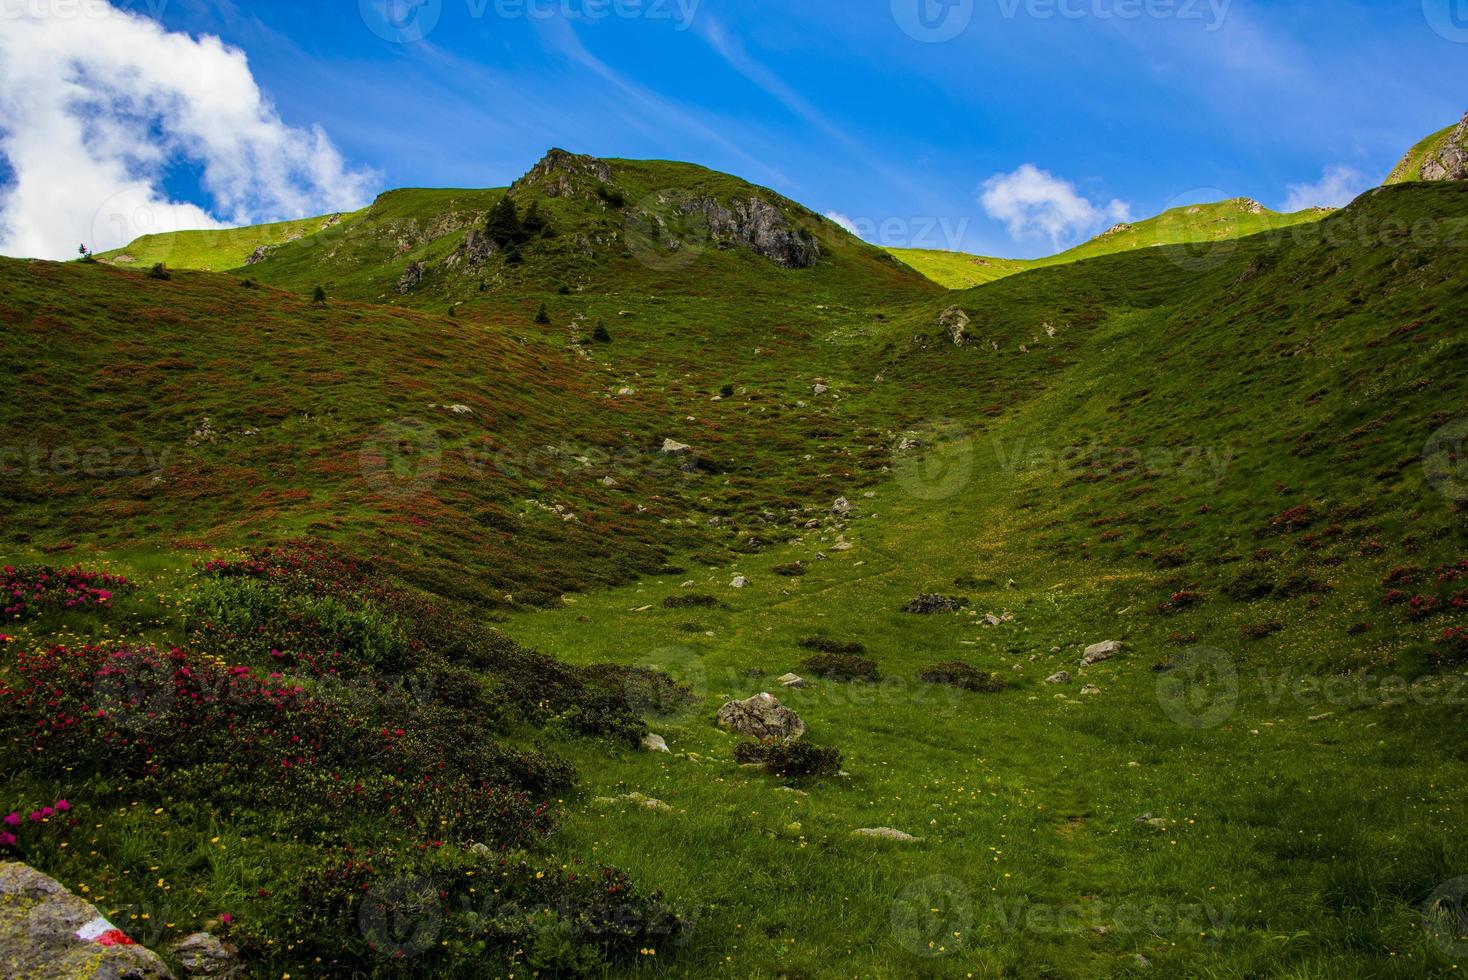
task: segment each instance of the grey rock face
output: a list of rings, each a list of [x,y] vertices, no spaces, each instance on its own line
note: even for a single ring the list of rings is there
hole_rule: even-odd
[[[549,151],[543,159],[512,186],[512,193],[533,186],[549,196],[566,198],[579,195],[594,196],[596,187],[612,180],[612,169],[606,162],[590,156],[573,154],[562,149],[556,148]]]
[[[768,738],[796,739],[805,733],[805,724],[794,711],[785,707],[770,693],[762,693],[748,699],[731,701],[722,706],[717,713],[717,725],[724,730],[761,739]]]
[[[786,268],[809,268],[819,260],[821,253],[818,241],[802,229],[795,228],[778,208],[758,198],[732,201],[732,209],[711,198],[706,197],[683,203],[682,208],[685,214],[701,213],[707,222],[712,237],[723,245],[742,245]]]
[[[427,264],[421,261],[417,261],[409,264],[400,278],[398,284],[399,294],[408,294],[420,285],[427,271]]]
[[[1421,172],[1421,179],[1425,181],[1459,181],[1468,180],[1468,113],[1449,136],[1441,147],[1424,161]]]
[[[251,255],[247,257],[245,263],[247,266],[257,264],[270,256],[280,246],[274,245],[261,245],[254,250]]]
[[[941,327],[952,339],[955,345],[961,345],[970,339],[969,328],[971,320],[967,313],[956,305],[944,311],[941,315],[939,322]]]
[[[85,977],[96,980],[173,980],[173,975],[155,954],[135,944],[103,917],[95,907],[67,891],[61,884],[22,863],[0,863],[0,975],[11,977]]]

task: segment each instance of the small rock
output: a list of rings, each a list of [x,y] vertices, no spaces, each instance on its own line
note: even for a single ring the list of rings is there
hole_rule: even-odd
[[[1168,821],[1163,818],[1156,817],[1150,813],[1144,813],[1134,820],[1134,824],[1138,826],[1144,826],[1156,830],[1165,830],[1168,826]]]
[[[743,589],[750,583],[747,577],[743,575],[737,575],[730,581],[730,588]]]
[[[642,744],[643,749],[650,752],[669,753],[670,750],[664,738],[656,733],[650,733],[643,737]]]
[[[1334,712],[1327,712],[1325,713],[1309,717],[1308,721],[1313,723],[1323,721],[1333,716]]]
[[[861,828],[853,831],[852,836],[874,839],[879,839],[900,842],[920,842],[921,838],[915,837],[902,831],[887,827],[879,827],[875,828]]]
[[[793,673],[787,673],[781,676],[778,680],[782,686],[792,688],[804,688],[806,684],[805,680],[799,676]]]
[[[1098,686],[1088,684],[1080,690],[1080,695],[1097,695],[1101,694],[1101,690]]]
[[[447,406],[448,410],[457,415],[473,415],[473,410],[469,406],[460,404]]]
[[[838,536],[837,542],[831,546],[831,550],[839,552],[851,551],[854,546],[844,538],[844,536]]]
[[[680,456],[687,455],[692,452],[692,447],[669,438],[665,438],[661,447],[660,452],[667,455]]]
[[[1070,684],[1072,679],[1070,674],[1065,671],[1061,671],[1046,678],[1046,683],[1055,684]]]
[[[611,476],[607,476],[601,481],[602,485],[609,488],[613,488],[619,485],[617,480]]]
[[[851,513],[853,506],[847,498],[843,497],[839,497],[834,503],[831,508],[832,512],[840,516],[845,516]]]
[[[818,396],[826,393],[830,390],[828,385],[822,383],[818,383],[814,385],[812,390],[814,394]]]
[[[607,806],[625,803],[629,803],[654,812],[663,813],[670,813],[674,810],[669,804],[657,799],[648,797],[638,791],[614,797],[597,797],[594,802],[600,805]]]
[[[1085,649],[1081,662],[1083,666],[1087,666],[1111,659],[1123,650],[1124,645],[1121,641],[1109,640],[1094,644]]]
[[[188,977],[232,977],[243,971],[238,948],[213,936],[207,931],[190,935],[171,947]]]

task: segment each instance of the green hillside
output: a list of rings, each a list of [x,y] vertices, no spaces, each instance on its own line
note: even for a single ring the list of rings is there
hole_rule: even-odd
[[[938,250],[890,249],[892,254],[937,283],[951,289],[969,288],[1020,272],[1133,250],[1168,245],[1187,245],[1200,254],[1215,253],[1215,245],[1262,232],[1307,224],[1319,220],[1330,212],[1326,209],[1313,209],[1292,214],[1274,212],[1245,197],[1221,202],[1174,208],[1145,221],[1120,224],[1081,245],[1049,257],[1032,260],[994,259]]]
[[[141,237],[124,248],[97,254],[97,260],[121,266],[135,266],[146,270],[158,262],[177,268],[219,272],[244,266],[263,248],[277,247],[315,234],[344,221],[351,221],[358,214],[333,214],[291,221],[234,228],[163,233]]]
[[[0,402],[0,549],[15,599],[0,639],[0,770],[17,813],[65,799],[73,816],[27,823],[16,847],[155,949],[208,924],[239,946],[253,976],[298,976],[1451,976],[1464,965],[1434,903],[1468,865],[1462,697],[1468,537],[1460,461],[1468,284],[1451,242],[1468,233],[1468,184],[1416,183],[1382,189],[1331,215],[1276,215],[1239,201],[1175,210],[978,288],[949,292],[795,202],[690,164],[598,160],[555,151],[509,190],[405,190],[230,273],[0,260],[0,370],[17,397]],[[720,706],[767,690],[801,715],[812,751],[754,764],[761,750],[714,727]],[[1118,655],[1082,666],[1083,649],[1122,640]],[[911,835],[896,841],[854,835],[877,827]],[[637,750],[649,729],[672,751]]]

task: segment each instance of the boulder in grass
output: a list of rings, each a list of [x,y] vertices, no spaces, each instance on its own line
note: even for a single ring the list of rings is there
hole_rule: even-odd
[[[1087,647],[1082,658],[1082,665],[1087,666],[1111,659],[1121,652],[1124,648],[1122,641],[1108,640]]]
[[[173,975],[157,955],[142,947],[106,920],[94,906],[74,895],[55,880],[21,863],[0,863],[0,975],[11,977],[84,977],[95,980],[173,980]]]
[[[188,977],[227,978],[236,976],[244,970],[239,951],[234,945],[219,939],[206,931],[189,935],[171,948]]]
[[[748,699],[729,701],[719,709],[716,719],[719,728],[758,739],[797,739],[806,732],[804,723],[794,711],[784,706],[770,693],[761,693]]]
[[[1046,683],[1063,685],[1071,683],[1071,675],[1065,671],[1060,671],[1046,678]]]
[[[852,836],[906,843],[913,843],[920,842],[922,838],[915,837],[902,831],[887,827],[878,827],[876,828],[861,828],[853,831]]]

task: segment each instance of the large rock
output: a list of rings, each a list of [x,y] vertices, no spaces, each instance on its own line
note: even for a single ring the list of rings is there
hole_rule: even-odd
[[[969,328],[971,320],[968,314],[956,305],[944,311],[941,315],[939,322],[941,327],[951,338],[955,345],[961,345],[970,339]]]
[[[709,196],[682,203],[684,214],[702,213],[714,241],[724,244],[742,245],[786,268],[809,268],[819,260],[821,253],[818,241],[802,228],[794,227],[780,209],[754,196],[746,200],[735,199],[728,208]]]
[[[238,975],[244,969],[237,947],[206,932],[190,934],[171,948],[188,977],[228,978]]]
[[[1086,647],[1081,662],[1083,666],[1087,666],[1111,659],[1123,650],[1124,645],[1121,641],[1109,640]]]
[[[398,292],[405,295],[413,291],[422,283],[427,271],[427,264],[421,261],[415,261],[408,265],[398,281]]]
[[[794,711],[785,707],[770,693],[762,693],[748,699],[729,701],[719,709],[716,720],[719,727],[728,731],[761,739],[772,738],[797,739],[806,732],[804,723]]]
[[[613,179],[612,167],[607,163],[592,156],[573,154],[563,149],[552,148],[540,162],[512,185],[511,192],[516,193],[534,187],[549,196],[561,198],[583,197],[594,198],[598,189]]]
[[[154,953],[138,945],[107,921],[95,907],[66,890],[60,883],[21,863],[0,863],[0,976],[20,978],[87,978],[93,980],[173,980],[173,975]]]

